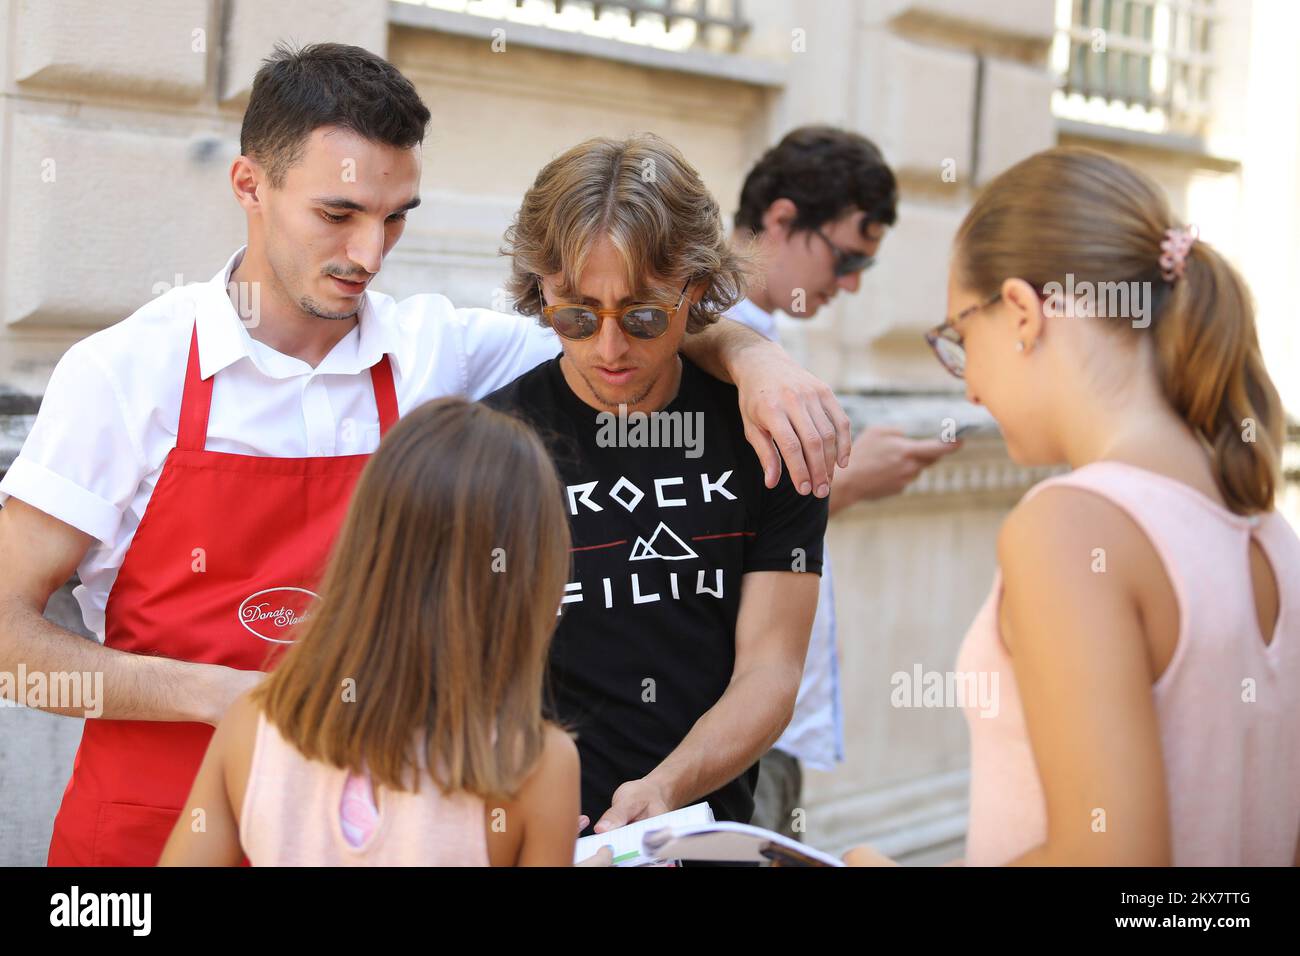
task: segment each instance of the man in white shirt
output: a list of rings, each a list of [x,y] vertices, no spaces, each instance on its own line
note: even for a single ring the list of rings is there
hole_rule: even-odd
[[[756,245],[764,276],[751,284],[750,295],[727,314],[773,341],[779,341],[776,311],[807,321],[841,291],[857,292],[863,271],[870,267],[888,228],[896,221],[896,178],[873,143],[857,134],[823,125],[794,129],[764,155],[745,177],[732,240],[742,246]],[[752,823],[800,839],[802,764],[828,771],[844,759],[844,751],[831,556],[825,549],[819,601],[794,714],[781,738],[761,761]],[[873,425],[856,437],[851,462],[836,480],[829,504],[831,516],[859,500],[879,498],[900,492],[928,465],[959,447],[959,443],[908,438],[896,429]]]
[[[291,638],[365,459],[395,417],[440,394],[484,395],[560,351],[551,332],[522,317],[455,308],[441,295],[421,295],[399,302],[366,289],[419,201],[420,147],[429,114],[410,82],[381,58],[355,47],[324,43],[297,51],[277,50],[256,77],[231,175],[232,190],[247,214],[248,241],[209,282],[172,289],[126,319],[75,344],[56,366],[33,430],[0,486],[0,672],[97,674],[103,683],[101,719],[89,720],[51,840],[50,864],[146,865],[154,863],[184,801],[213,725]],[[773,486],[783,457],[797,491],[827,497],[834,464],[848,461],[848,422],[829,390],[744,327],[722,323],[689,344],[693,361],[737,383],[748,435]],[[76,594],[86,625],[101,643],[90,643],[41,617],[49,598],[76,570],[82,579]],[[81,717],[88,707],[55,698],[41,709]]]

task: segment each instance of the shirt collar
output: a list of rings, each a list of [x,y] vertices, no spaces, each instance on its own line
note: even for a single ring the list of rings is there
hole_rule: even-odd
[[[358,320],[359,331],[358,356],[363,368],[368,368],[376,363],[385,354],[391,356],[399,376],[408,374],[411,357],[403,341],[399,324],[399,315],[394,300],[389,296],[367,290]]]
[[[201,377],[206,380],[243,357],[258,364],[254,354],[254,342],[227,292],[230,277],[241,261],[247,247],[243,246],[233,254],[222,269],[208,282],[198,287],[195,303]],[[389,296],[367,290],[358,316],[355,373],[366,370],[386,354],[392,355],[398,375],[405,375],[410,361],[402,342],[395,304]],[[241,303],[241,311],[251,310],[254,300],[251,294],[239,290],[236,297]]]

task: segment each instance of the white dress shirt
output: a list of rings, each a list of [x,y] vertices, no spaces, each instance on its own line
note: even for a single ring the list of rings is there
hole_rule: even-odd
[[[279,458],[333,456],[374,452],[379,440],[378,414],[368,369],[384,354],[390,355],[400,415],[435,397],[456,394],[478,399],[560,352],[559,339],[533,319],[481,309],[457,309],[441,294],[416,295],[401,301],[367,290],[357,323],[316,368],[254,340],[227,295],[226,284],[245,251],[241,248],[212,280],[171,289],[120,322],[75,343],[57,363],[30,434],[0,485],[0,504],[11,495],[97,539],[77,569],[82,583],[74,591],[87,628],[104,640],[104,605],[175,439],[192,328],[197,324],[201,376],[215,378],[206,446],[208,450]]]
[[[812,627],[803,675],[791,721],[774,746],[816,769],[829,770],[844,759],[842,708],[830,548],[824,548],[818,604]],[[774,342],[780,341],[776,317],[760,308],[747,298],[738,303],[727,313],[727,317],[747,325]]]
[[[727,317],[744,324],[771,341],[779,343],[780,339],[776,316],[764,310],[747,298],[741,300],[727,313]]]

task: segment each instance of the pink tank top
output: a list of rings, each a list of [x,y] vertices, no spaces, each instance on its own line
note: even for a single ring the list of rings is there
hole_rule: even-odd
[[[1122,463],[1105,460],[1037,484],[1026,496],[1060,485],[1090,490],[1122,508],[1147,536],[1164,565],[1177,600],[1180,621],[1176,650],[1154,687],[1170,807],[1173,863],[1180,866],[1292,865],[1300,827],[1300,539],[1277,511],[1250,517],[1237,516],[1189,486],[1165,476]],[[1002,579],[999,569],[991,592],[964,639],[957,663],[959,673],[996,673],[1000,692],[997,710],[965,707],[971,742],[970,808],[966,853],[967,865],[1002,865],[1046,841],[1046,811],[1009,655],[998,627]],[[1271,642],[1265,645],[1259,633],[1249,566],[1249,541],[1252,535],[1264,551],[1277,581],[1280,609]]]
[[[253,866],[489,866],[484,802],[467,792],[444,796],[430,776],[421,780],[419,793],[380,788],[377,805],[370,799],[368,778],[306,758],[288,743],[264,715],[259,715],[256,741],[240,819],[240,843]]]

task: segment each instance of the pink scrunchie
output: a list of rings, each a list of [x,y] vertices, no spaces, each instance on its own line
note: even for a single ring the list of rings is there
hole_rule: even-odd
[[[1171,227],[1165,231],[1166,238],[1159,244],[1162,251],[1159,262],[1163,279],[1170,283],[1183,276],[1187,254],[1198,237],[1198,231],[1196,225],[1190,225],[1184,228]]]

